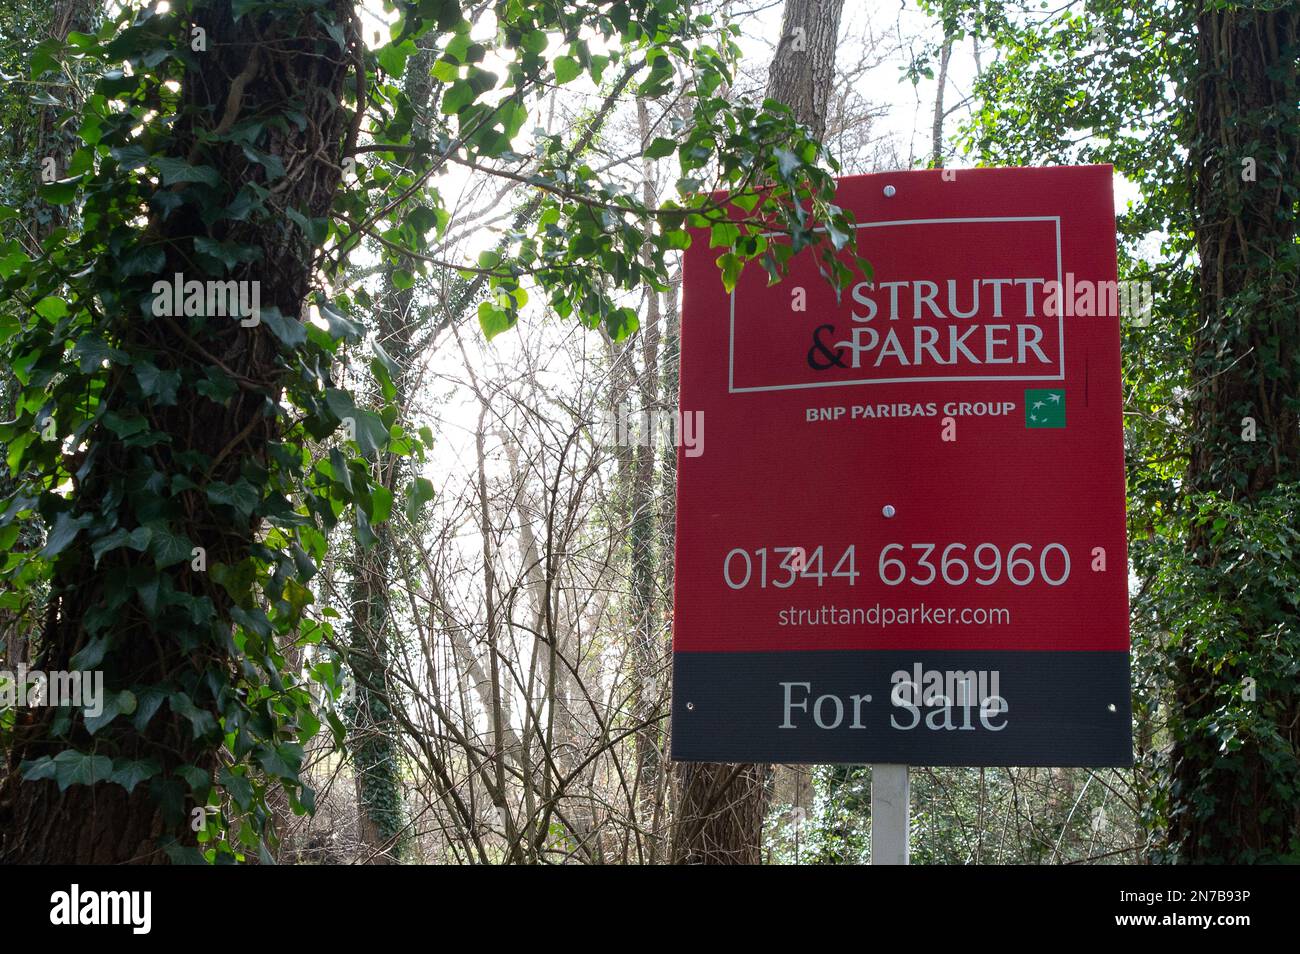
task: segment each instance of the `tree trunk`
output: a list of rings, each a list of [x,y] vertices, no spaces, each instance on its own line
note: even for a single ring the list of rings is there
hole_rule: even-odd
[[[348,743],[355,775],[359,838],[367,863],[384,864],[401,859],[405,826],[400,781],[398,726],[392,714],[392,684],[389,678],[391,639],[396,637],[388,598],[397,562],[396,542],[390,522],[374,527],[376,541],[368,551],[358,544],[351,595],[352,620],[349,664],[354,675],[355,697],[349,709],[351,732]],[[397,268],[414,273],[415,262],[404,256],[400,262],[385,264],[376,338],[400,370],[393,377],[393,404],[403,412],[409,400],[406,374],[413,364],[413,335],[416,312],[413,286],[398,288],[393,279]],[[414,109],[411,137],[417,141],[428,137],[427,120],[432,84],[430,71],[432,59],[427,37],[420,39],[420,51],[408,60],[403,90]],[[386,450],[378,460],[378,482],[399,500],[403,479],[401,456]]]
[[[672,857],[676,864],[755,864],[761,862],[761,839],[770,766],[699,763],[679,763],[676,771],[678,790]],[[843,0],[785,0],[782,37],[770,69],[767,96],[791,107],[797,120],[808,126],[819,140],[825,132],[827,105],[833,89],[835,55]]]
[[[659,394],[660,299],[657,291],[647,285],[645,318],[639,336],[644,352],[638,387],[642,407],[641,442],[637,445],[630,500],[630,530],[634,640],[633,659],[637,697],[633,707],[634,718],[645,725],[636,734],[637,791],[640,801],[654,812],[657,797],[662,730],[654,718],[661,703],[660,682],[664,668],[663,646],[657,638],[659,631],[654,595],[657,533],[654,494],[657,449],[656,434],[660,417]],[[643,199],[648,208],[656,205],[657,193],[652,160],[643,160]],[[637,98],[638,129],[642,143],[650,141],[649,113],[644,100]]]
[[[13,137],[13,151],[9,159],[15,167],[33,169],[32,181],[25,183],[34,194],[47,160],[52,160],[55,177],[63,178],[75,144],[71,136],[58,126],[58,118],[68,112],[76,116],[80,103],[64,100],[59,106],[39,107],[31,142],[20,134]],[[41,607],[35,600],[35,605],[20,612],[0,607],[0,656],[6,669],[13,670],[21,663],[28,663],[33,649],[31,644],[40,627]],[[57,0],[52,7],[45,32],[49,39],[65,42],[70,31],[93,32],[100,9],[99,0]],[[33,257],[41,254],[41,244],[56,228],[67,225],[69,207],[55,205],[41,208],[42,215],[32,215],[20,237],[26,239],[24,251]],[[15,414],[14,397],[17,389],[7,367],[0,370],[0,420],[12,420]],[[34,519],[24,524],[14,545],[14,551],[39,550],[43,543],[40,522]],[[0,468],[0,499],[6,498],[16,485],[7,468]],[[74,97],[77,86],[70,82],[65,87],[68,100]]]
[[[944,105],[947,76],[953,41],[950,36],[945,36],[940,52],[940,57],[932,125],[931,164],[932,168],[941,168],[944,162],[943,135],[945,113]]]
[[[783,13],[782,36],[769,71],[766,96],[790,107],[799,121],[809,127],[814,137],[821,141],[826,129],[828,104],[834,88],[835,57],[843,0],[786,0]]]
[[[1300,13],[1294,3],[1270,11],[1202,2],[1197,13],[1199,60],[1194,103],[1195,222],[1199,261],[1199,319],[1193,347],[1191,423],[1194,432],[1186,492],[1214,492],[1250,507],[1285,483],[1300,480],[1300,424],[1295,396],[1300,393],[1300,330],[1296,316],[1297,185],[1300,181],[1300,130],[1296,57],[1300,42]],[[1241,648],[1229,658],[1193,645],[1179,650],[1175,685],[1177,712],[1184,725],[1213,723],[1228,691],[1246,677],[1258,678],[1260,697],[1252,716],[1267,713],[1263,730],[1274,750],[1263,751],[1259,735],[1248,735],[1238,748],[1224,748],[1205,730],[1176,734],[1173,754],[1174,792],[1170,836],[1182,861],[1240,862],[1293,856],[1300,823],[1294,789],[1300,750],[1300,706],[1294,682],[1294,655],[1275,624],[1245,605],[1235,631],[1224,635]],[[1243,599],[1230,576],[1214,569],[1217,557],[1209,526],[1195,526],[1187,546],[1212,583],[1197,598],[1206,605],[1239,604]],[[1286,604],[1285,592],[1250,594],[1251,605]],[[1275,578],[1295,580],[1296,558],[1282,555]],[[1244,435],[1247,417],[1259,428],[1254,441]]]
[[[307,120],[302,128],[289,122],[269,136],[266,150],[281,159],[286,170],[270,200],[281,214],[254,222],[231,222],[216,239],[257,247],[262,257],[219,278],[261,282],[263,312],[273,305],[290,321],[300,316],[310,277],[310,252],[285,225],[285,208],[313,218],[328,215],[339,177],[347,126],[342,101],[353,61],[353,52],[338,50],[326,27],[355,22],[348,0],[334,0],[318,11],[250,13],[234,20],[230,0],[202,0],[194,5],[190,23],[206,32],[207,50],[194,55],[181,87],[185,108],[176,121],[171,156],[184,161],[199,155],[216,170],[224,187],[267,178],[237,143],[204,141],[219,122],[229,129],[237,119],[296,111]],[[117,783],[73,784],[61,793],[52,780],[23,781],[16,769],[21,761],[62,752],[69,744],[55,739],[52,708],[25,711],[9,756],[10,773],[0,791],[0,859],[26,863],[158,863],[168,860],[161,844],[194,845],[190,813],[174,771],[188,765],[210,774],[217,768],[221,734],[206,732],[196,740],[190,721],[163,705],[140,732],[125,718],[116,719],[92,737],[96,751],[136,760],[156,760],[174,789],[138,784],[130,794]],[[83,538],[63,550],[53,579],[39,662],[45,670],[73,670],[73,658],[93,634],[109,637],[112,653],[103,660],[105,692],[165,682],[182,688],[194,707],[216,717],[219,703],[204,691],[206,673],[233,665],[221,642],[155,614],[134,594],[104,621],[102,598],[132,572],[164,577],[178,593],[211,599],[218,620],[228,621],[233,599],[208,573],[192,571],[189,561],[159,572],[152,557],[123,546],[95,562]],[[123,307],[116,336],[121,351],[152,355],[161,370],[185,370],[175,406],[152,406],[150,426],[168,437],[163,475],[185,476],[180,454],[191,450],[213,461],[210,479],[235,483],[243,467],[264,464],[278,429],[266,412],[267,394],[278,394],[283,373],[277,365],[278,343],[265,323],[250,329],[235,321],[208,322],[203,329],[204,357],[178,345],[176,331],[166,320],[144,320],[137,307]],[[140,493],[124,492],[124,475],[132,474],[136,452],[101,423],[89,432],[84,462],[73,490],[74,512],[91,513],[107,499],[121,499],[116,515],[126,529],[141,525]],[[172,527],[206,550],[208,564],[238,564],[258,537],[259,522],[234,523],[200,492],[174,490]],[[157,278],[201,276],[190,254],[195,237],[213,237],[192,204],[150,219],[149,238],[167,250]],[[209,401],[194,388],[213,359],[259,388],[241,390],[223,407]],[[116,366],[104,391],[110,412],[121,404],[119,379],[130,366]],[[69,743],[87,749],[92,741],[78,721]],[[100,616],[98,629],[86,628],[89,613]]]

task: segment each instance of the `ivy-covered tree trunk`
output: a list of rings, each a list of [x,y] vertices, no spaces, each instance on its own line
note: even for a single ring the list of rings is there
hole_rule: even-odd
[[[386,864],[400,859],[404,823],[400,782],[397,728],[390,706],[394,703],[389,675],[390,653],[389,640],[395,637],[389,599],[389,583],[395,544],[388,524],[374,528],[376,540],[370,550],[357,546],[355,575],[350,587],[352,620],[348,662],[353,676],[354,694],[347,712],[351,724],[346,744],[353,763],[358,813],[358,836],[364,854],[360,860],[373,864]]]
[[[761,841],[770,766],[697,763],[680,763],[677,770],[678,797],[672,855],[676,864],[757,864],[761,859]],[[770,68],[767,97],[789,105],[798,121],[808,127],[814,137],[820,139],[825,130],[827,108],[833,85],[835,57],[843,0],[785,0],[781,40]]]
[[[1193,434],[1187,492],[1233,503],[1235,515],[1219,518],[1215,502],[1193,525],[1188,545],[1194,565],[1200,568],[1199,615],[1192,615],[1175,648],[1177,706],[1170,832],[1179,861],[1232,863],[1296,858],[1300,847],[1300,692],[1295,675],[1300,659],[1294,588],[1300,577],[1300,555],[1284,539],[1275,547],[1261,531],[1270,511],[1280,515],[1282,531],[1293,526],[1300,458],[1300,247],[1297,243],[1297,204],[1300,200],[1300,7],[1290,2],[1269,10],[1202,2],[1198,8],[1199,61],[1195,87],[1193,159],[1200,312],[1193,350],[1191,417]],[[1253,575],[1249,566],[1261,559],[1267,565]],[[1196,496],[1192,504],[1204,508],[1206,497]]]
[[[351,127],[343,103],[357,55],[344,40],[355,22],[351,2],[340,0],[233,15],[231,0],[195,0],[189,19],[157,20],[157,42],[186,63],[174,125],[153,142],[116,150],[105,169],[121,177],[147,161],[161,169],[142,233],[123,209],[118,223],[88,219],[87,231],[106,236],[92,279],[104,335],[78,344],[94,363],[110,364],[97,415],[67,464],[74,486],[44,552],[55,562],[39,663],[46,670],[103,670],[109,721],[92,725],[80,714],[49,708],[25,710],[10,753],[10,773],[0,794],[0,858],[27,863],[153,863],[191,844],[218,771],[224,733],[235,733],[237,749],[261,731],[236,682],[267,651],[234,640],[232,614],[252,608],[240,579],[263,528],[260,497],[283,417],[276,409],[287,376],[279,356],[284,336],[292,340],[310,283],[312,242],[299,224],[328,216]],[[262,322],[252,328],[235,319],[160,317],[146,291],[179,273],[185,280],[258,282]],[[115,525],[124,536],[92,552],[88,532]],[[262,763],[272,774],[294,774],[268,748]],[[93,199],[106,217],[114,213],[107,186]],[[151,93],[139,76],[109,80]]]
[[[641,420],[642,442],[636,447],[629,508],[632,591],[633,657],[637,698],[633,715],[642,726],[636,733],[637,793],[651,818],[658,816],[662,730],[655,716],[662,702],[660,688],[665,658],[655,598],[655,566],[659,556],[654,491],[657,456],[656,428],[660,413],[659,398],[661,315],[659,291],[647,287],[645,317],[638,334],[642,349],[642,363],[637,388],[642,408]],[[642,159],[642,191],[645,204],[652,207],[658,199],[652,160]],[[637,98],[638,131],[643,143],[650,140],[649,111],[644,100]]]
[[[349,665],[354,677],[355,695],[349,710],[351,729],[348,745],[353,761],[358,808],[359,836],[368,862],[382,864],[401,859],[405,822],[401,799],[399,727],[390,707],[396,703],[389,675],[392,641],[399,635],[391,613],[390,594],[399,552],[390,522],[375,526],[373,546],[358,545],[351,595],[352,617]],[[377,342],[392,361],[392,404],[405,411],[410,398],[406,377],[416,356],[413,341],[417,312],[412,274],[417,266],[408,256],[396,257],[386,264],[377,316]],[[430,136],[427,119],[432,88],[432,55],[423,37],[420,50],[407,61],[403,92],[413,108],[411,139],[419,144]],[[379,456],[375,481],[396,499],[404,478],[401,456],[390,451]]]
[[[75,112],[79,104],[68,101],[57,106],[46,104],[35,108],[35,120],[27,131],[23,122],[14,123],[20,131],[11,137],[12,151],[0,164],[11,176],[7,187],[26,193],[25,198],[37,194],[36,185],[47,171],[59,177],[67,169],[74,145],[68,131],[60,126],[60,117],[68,110]],[[38,630],[40,607],[38,602],[22,614],[0,606],[0,655],[6,668],[12,671],[18,664],[29,662],[30,641]],[[49,9],[36,14],[46,36],[53,41],[64,42],[70,32],[91,30],[101,8],[100,0],[57,0]],[[23,205],[36,207],[26,221],[25,236],[28,254],[40,254],[40,245],[56,228],[66,224],[67,212],[63,207],[31,202],[29,198]],[[9,368],[0,368],[0,421],[13,419],[16,387]],[[25,522],[12,546],[21,550],[39,549],[42,544],[39,521]],[[6,467],[0,466],[0,499],[4,499],[16,486]],[[24,17],[24,13],[15,10],[14,21]],[[65,88],[70,92],[77,87],[68,81]],[[15,72],[22,73],[22,64],[15,63]]]

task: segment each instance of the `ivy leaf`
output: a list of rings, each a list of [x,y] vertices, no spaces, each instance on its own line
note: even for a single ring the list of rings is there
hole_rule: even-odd
[[[266,180],[268,184],[284,177],[285,173],[283,162],[278,156],[260,151],[245,145],[242,149],[243,153],[248,160],[262,166],[266,171]]]
[[[71,203],[75,198],[78,185],[83,177],[77,177],[45,184],[40,187],[41,197],[47,202],[54,205],[62,205]]]
[[[142,527],[129,532],[121,528],[116,529],[111,533],[94,541],[90,546],[96,567],[104,553],[124,546],[128,546],[137,551],[143,551],[149,544],[151,532],[148,528]]]
[[[73,357],[78,359],[80,368],[83,372],[91,372],[101,366],[105,360],[115,363],[127,364],[131,358],[126,352],[110,346],[102,339],[93,335],[87,335],[79,338],[71,353]]]
[[[324,217],[309,218],[294,208],[288,208],[284,210],[287,217],[299,227],[304,235],[312,245],[319,245],[323,243],[328,233],[329,227],[329,219]]]
[[[208,791],[211,787],[212,778],[209,772],[195,765],[184,765],[175,769],[175,773],[185,780],[194,794],[200,798],[205,798]]]
[[[69,314],[68,305],[60,298],[48,297],[39,301],[34,307],[38,314],[52,321],[56,321],[65,317]]]
[[[233,485],[218,481],[213,481],[206,487],[206,496],[214,503],[231,507],[244,517],[250,516],[260,501],[258,490],[250,483],[242,478]]]
[[[344,499],[352,500],[353,490],[350,470],[341,450],[337,447],[330,449],[330,469],[333,481],[344,490]]]
[[[321,315],[328,324],[330,333],[335,337],[341,337],[351,341],[360,341],[366,331],[363,325],[348,318],[338,306],[328,301],[320,301],[317,306]]]
[[[283,597],[290,609],[289,618],[295,620],[300,619],[305,608],[314,601],[314,595],[311,590],[303,586],[294,579],[290,578],[285,580]]]
[[[302,747],[292,743],[287,743],[273,747],[264,747],[259,751],[257,758],[267,772],[278,777],[297,780],[304,754]]]
[[[38,555],[46,559],[54,558],[67,547],[75,538],[80,531],[92,522],[93,518],[89,513],[74,518],[67,512],[61,512],[57,517],[44,547]]]
[[[665,157],[674,153],[677,149],[677,145],[674,141],[661,137],[656,137],[646,148],[644,154],[645,158],[654,160]]]
[[[214,367],[205,369],[205,380],[195,383],[195,390],[215,403],[224,405],[237,391],[237,386],[232,378]]]
[[[649,76],[638,86],[637,95],[649,98],[657,98],[672,89],[672,81],[674,76],[672,64],[668,57],[661,54],[654,61]]]
[[[615,342],[622,341],[635,332],[639,325],[638,317],[635,311],[630,308],[624,307],[613,310],[606,318],[606,329]]]
[[[389,439],[389,429],[378,414],[364,409],[358,409],[355,421],[357,443],[362,453],[367,457],[374,458],[387,446]]]
[[[388,428],[378,414],[368,410],[357,408],[353,399],[347,392],[336,388],[326,389],[325,400],[328,409],[342,422],[352,421],[352,433],[363,454],[373,458],[387,444],[389,436]],[[336,465],[335,478],[341,482],[349,480],[342,474],[338,473]]]
[[[152,275],[160,273],[165,265],[165,252],[159,245],[152,246],[140,246],[127,253],[122,259],[116,270],[119,276],[125,278]]]
[[[183,865],[190,866],[208,866],[208,861],[200,847],[183,845],[174,841],[164,846],[164,850],[171,864],[179,866]],[[180,791],[180,786],[176,785],[177,790]],[[238,5],[234,4],[231,9]]]
[[[262,308],[260,314],[261,320],[284,345],[291,349],[297,348],[307,340],[307,330],[303,324],[295,319],[289,318],[282,315],[277,307],[271,306]]]
[[[136,697],[130,692],[125,690],[118,693],[108,694],[102,701],[101,711],[96,715],[85,714],[84,720],[87,731],[92,735],[119,715],[128,715],[135,711],[137,704]]]
[[[782,177],[788,179],[801,164],[801,160],[794,152],[778,147],[773,151],[778,163],[778,168]]]
[[[73,750],[64,750],[52,758],[55,768],[54,777],[58,784],[61,792],[73,784],[92,785],[98,782],[110,780],[113,772],[113,761],[105,756],[98,756]]]
[[[363,507],[357,506],[354,511],[357,541],[363,549],[368,549],[376,543],[378,539],[371,528],[369,516]]]
[[[137,784],[156,775],[161,771],[161,767],[155,759],[133,760],[121,758],[114,761],[111,781],[124,787],[129,794]]]
[[[391,379],[398,377],[401,373],[401,368],[397,363],[377,341],[373,341],[371,345],[372,350],[375,356],[387,371]]]
[[[515,326],[517,315],[511,311],[498,307],[493,301],[482,301],[478,307],[478,316],[480,325],[486,337],[490,341],[497,335]]]
[[[165,523],[150,523],[151,538],[148,551],[153,555],[157,569],[162,569],[190,559],[192,555],[193,543],[183,535],[173,533]]]
[[[213,731],[218,727],[211,713],[196,706],[187,694],[180,692],[173,692],[168,697],[168,702],[173,712],[185,718],[190,722],[194,738],[197,739],[204,735]]]
[[[264,612],[258,608],[246,609],[242,607],[236,606],[230,609],[231,620],[249,632],[255,633],[264,639],[269,639],[272,634],[272,625]]]
[[[371,494],[370,520],[372,524],[378,524],[387,521],[391,515],[393,500],[392,492],[383,486],[373,486]]]
[[[218,778],[218,784],[229,793],[239,807],[244,810],[249,810],[253,800],[253,788],[249,781],[242,775],[232,773],[229,768],[222,766]]]
[[[105,426],[120,438],[127,438],[140,433],[148,429],[148,421],[143,417],[137,414],[133,414],[129,416],[118,414],[114,412],[109,412],[104,415],[103,421]]]
[[[581,66],[577,60],[569,56],[560,56],[555,60],[553,65],[557,84],[563,85],[578,77],[582,71]]]
[[[210,238],[201,236],[194,239],[194,247],[196,252],[214,259],[220,262],[228,269],[233,269],[237,264],[257,261],[261,256],[261,250],[253,246],[240,244],[232,242],[219,242]]]
[[[739,257],[733,253],[729,252],[718,257],[717,261],[721,274],[724,289],[729,293],[734,291],[743,267],[743,263]]]
[[[239,603],[246,605],[250,597],[250,591],[256,576],[254,562],[251,558],[242,560],[237,564],[230,566],[215,564],[210,566],[210,572],[214,580],[219,584]]]
[[[56,776],[57,767],[50,756],[46,755],[35,760],[23,761],[20,765],[23,779],[27,781],[53,780]]]
[[[137,144],[127,146],[111,148],[109,152],[118,163],[122,172],[130,172],[147,165],[150,159],[150,154],[141,146]]]
[[[326,30],[342,52],[347,49],[347,41],[341,25],[326,19],[317,14],[316,18]]]
[[[167,695],[166,691],[156,686],[150,686],[139,690],[137,697],[137,704],[132,722],[137,731],[143,732],[152,718],[156,714]]]
[[[471,83],[464,79],[457,79],[442,96],[440,108],[443,114],[449,115],[458,113],[472,103],[477,96]]]
[[[134,364],[133,369],[145,397],[155,398],[159,406],[172,406],[176,404],[180,378],[179,371],[162,371],[150,362],[138,359]]]
[[[415,522],[423,505],[432,500],[435,494],[434,485],[429,479],[417,476],[407,489],[406,494],[405,512],[409,521],[413,523]]]
[[[254,183],[248,183],[240,191],[225,211],[225,217],[233,221],[245,221],[253,210],[263,208],[263,202],[257,191]]]
[[[209,166],[193,166],[183,160],[172,157],[158,157],[154,160],[162,179],[162,185],[167,186],[182,183],[199,182],[215,188],[220,185],[220,176],[216,169]]]
[[[379,65],[392,77],[400,78],[404,74],[406,61],[409,56],[417,52],[415,44],[408,39],[397,45],[390,44],[380,49],[376,55]]]
[[[178,780],[161,775],[151,778],[149,787],[150,795],[162,810],[165,820],[169,820],[174,824],[178,824],[187,818],[186,792]]]
[[[295,541],[290,548],[290,552],[300,579],[305,581],[311,579],[316,573],[318,568],[309,555]]]
[[[106,634],[92,639],[73,656],[70,663],[74,670],[87,671],[97,668],[103,660],[111,641],[111,636]]]
[[[162,591],[163,577],[157,574],[151,574],[138,584],[136,588],[142,606],[150,618],[156,618],[159,610],[159,601]]]

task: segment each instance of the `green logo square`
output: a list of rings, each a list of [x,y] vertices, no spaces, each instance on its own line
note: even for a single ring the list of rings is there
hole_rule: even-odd
[[[1025,427],[1030,428],[1064,428],[1066,424],[1065,390],[1061,389],[1027,389],[1025,393]]]

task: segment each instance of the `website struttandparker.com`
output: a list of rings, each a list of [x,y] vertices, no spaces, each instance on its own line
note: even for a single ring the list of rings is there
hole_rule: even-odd
[[[898,625],[1011,625],[1011,611],[1006,607],[936,607],[923,603],[912,606],[884,606],[877,603],[868,607],[848,607],[826,604],[812,608],[800,608],[792,605],[777,612],[777,621],[779,626],[869,626],[883,628]]]

